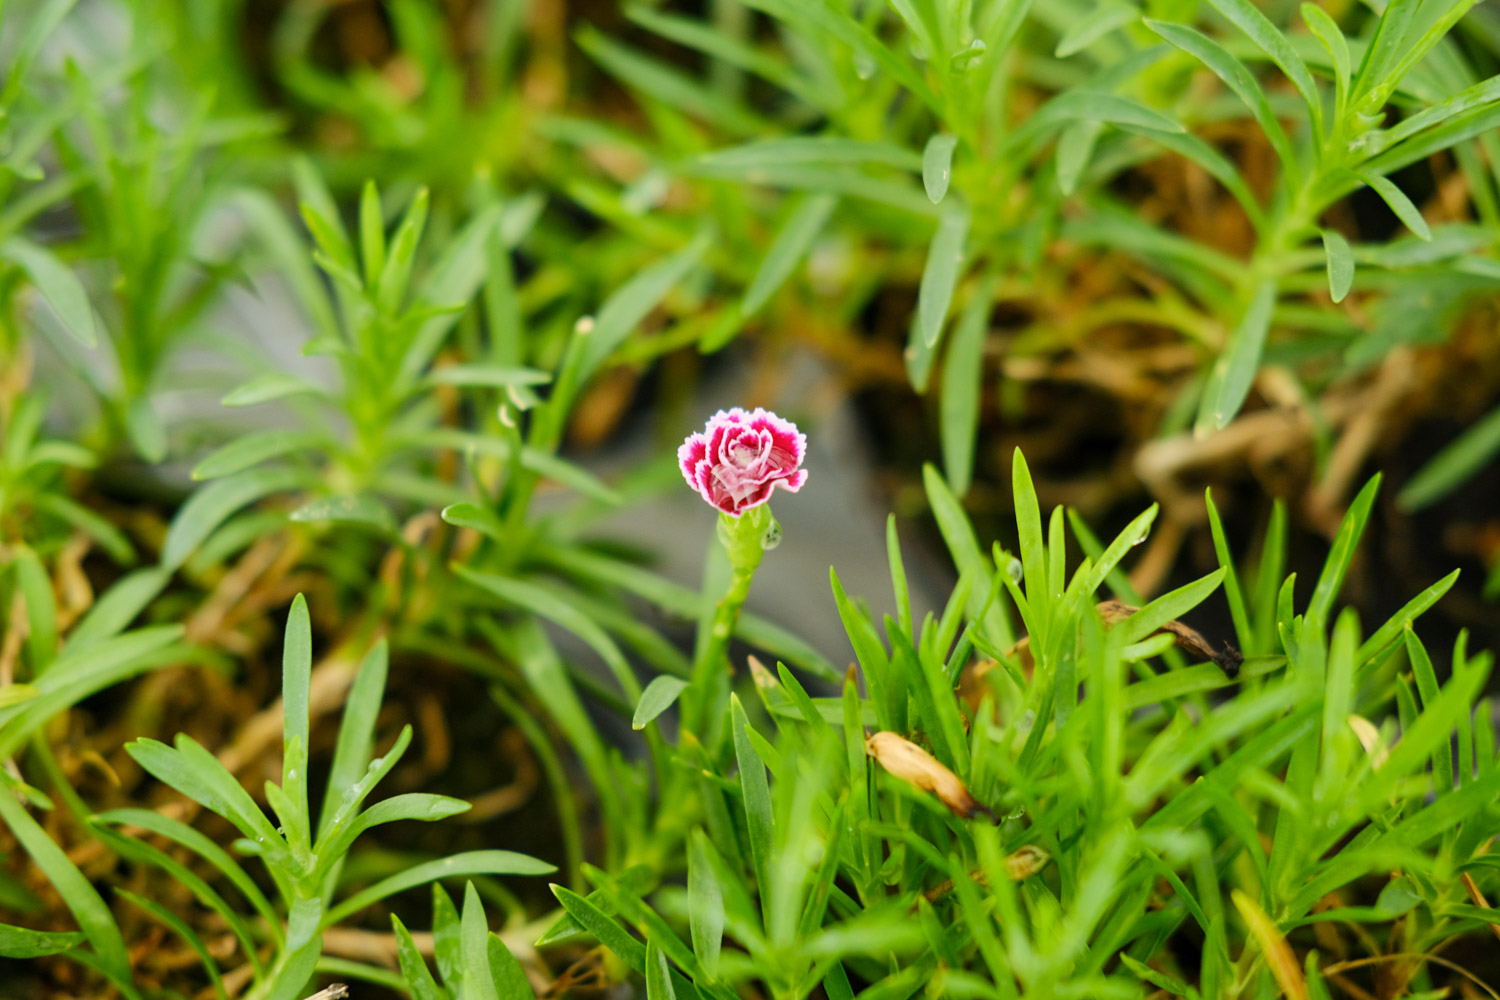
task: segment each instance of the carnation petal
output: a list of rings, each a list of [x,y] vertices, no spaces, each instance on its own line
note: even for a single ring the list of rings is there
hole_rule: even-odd
[[[679,464],[686,481],[717,509],[737,518],[743,511],[766,502],[777,486],[796,493],[806,481],[807,472],[800,467],[806,452],[806,440],[793,423],[759,407],[752,412],[736,407],[717,411],[705,424],[704,432],[690,434],[678,451]]]

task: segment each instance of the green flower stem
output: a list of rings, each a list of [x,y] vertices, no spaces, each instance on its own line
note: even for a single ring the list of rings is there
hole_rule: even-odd
[[[720,675],[733,670],[726,653],[756,571],[766,551],[779,541],[780,528],[766,503],[748,510],[737,518],[721,512],[716,532],[729,557],[732,573],[728,588],[716,606],[709,628],[709,638],[694,665],[684,713],[684,725],[710,747],[717,745],[708,730],[716,716]]]

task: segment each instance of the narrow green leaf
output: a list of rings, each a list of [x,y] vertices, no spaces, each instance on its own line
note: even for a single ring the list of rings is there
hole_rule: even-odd
[[[823,230],[838,203],[838,195],[830,193],[804,195],[778,231],[746,291],[741,307],[741,314],[747,318],[759,311],[781,287],[807,253],[813,242]]]
[[[43,298],[49,303],[68,331],[83,344],[91,348],[96,346],[98,341],[95,319],[87,292],[72,271],[49,250],[20,236],[12,236],[0,245],[0,254],[8,258],[24,271]]]
[[[1378,92],[1387,96],[1400,80],[1393,71],[1408,51],[1406,38],[1408,30],[1421,4],[1421,0],[1390,0],[1382,11],[1357,72],[1351,94],[1352,101],[1363,109],[1362,99],[1367,93]]]
[[[1439,685],[1431,659],[1425,648],[1412,629],[1408,627],[1404,632],[1405,645],[1423,709],[1431,710],[1439,695]],[[1445,739],[1440,741],[1432,757],[1435,792],[1438,798],[1454,790],[1454,763],[1451,743]]]
[[[952,158],[957,142],[957,137],[951,134],[935,133],[928,141],[924,149],[921,166],[924,186],[929,199],[935,204],[942,203],[950,183]]]
[[[1058,141],[1055,160],[1058,188],[1066,196],[1071,196],[1076,192],[1079,180],[1087,167],[1098,140],[1104,130],[1104,123],[1096,120],[1083,120],[1069,126],[1063,131]]]
[[[130,400],[126,410],[126,426],[127,436],[137,454],[146,461],[153,464],[161,462],[166,456],[168,449],[167,429],[156,413],[149,397],[142,395]]]
[[[330,910],[322,923],[331,927],[374,902],[410,888],[445,878],[479,875],[545,875],[556,871],[555,866],[523,854],[502,850],[480,850],[459,853],[448,857],[418,864],[378,882],[351,896]]]
[[[914,637],[910,592],[900,548],[899,537],[896,527],[895,514],[890,514],[887,519],[886,530],[886,544],[890,571],[900,626],[904,634],[909,637]]]
[[[60,493],[48,492],[35,496],[32,501],[34,506],[55,516],[93,538],[107,554],[121,566],[129,566],[137,560],[130,539],[110,519]]]
[[[50,0],[46,3],[26,8],[25,12],[30,15],[16,38],[11,39],[15,47],[6,53],[10,64],[6,68],[5,87],[0,92],[0,119],[4,116],[21,92],[21,88],[32,79],[29,72],[36,57],[63,19],[75,7],[76,0]]]
[[[923,467],[924,488],[935,519],[959,574],[988,582],[994,571],[979,548],[973,528],[961,505],[935,467],[929,464]],[[1011,623],[999,602],[989,600],[984,587],[976,586],[970,592],[966,610],[971,619],[980,623],[986,639],[1000,649],[1008,649],[1015,641]]]
[[[1172,976],[1158,971],[1131,957],[1123,952],[1120,957],[1123,964],[1143,982],[1147,982],[1174,996],[1187,996],[1191,995],[1186,984]]]
[[[385,223],[378,190],[373,179],[367,179],[362,189],[359,210],[359,230],[365,285],[373,288],[385,265]]]
[[[428,384],[502,388],[512,386],[526,386],[546,384],[552,380],[550,373],[538,369],[522,366],[475,363],[465,363],[436,368],[425,377]]]
[[[739,778],[750,842],[753,867],[756,877],[757,886],[762,894],[763,910],[768,904],[764,897],[769,888],[770,856],[774,841],[772,805],[764,766],[747,735],[748,722],[737,695],[731,694],[731,712],[734,746],[739,769]]]
[[[9,555],[9,561],[14,573],[16,593],[22,598],[28,632],[25,643],[34,676],[42,676],[57,654],[57,605],[50,574],[34,550],[24,544],[15,546]]]
[[[320,837],[327,829],[345,791],[355,785],[365,774],[373,753],[376,720],[381,706],[388,670],[388,652],[386,639],[380,638],[360,663],[345,702],[320,816]]]
[[[964,259],[964,245],[970,225],[970,215],[967,207],[956,203],[943,211],[931,242],[918,293],[917,314],[922,340],[929,349],[935,347],[948,313],[953,294]]]
[[[208,948],[191,926],[167,908],[152,900],[144,898],[121,887],[115,887],[116,894],[148,914],[154,919],[177,934],[197,955],[208,976],[215,995],[221,1000],[228,1000],[219,970]]]
[[[683,679],[662,674],[656,678],[645,688],[636,706],[632,722],[632,729],[640,730],[654,720],[673,704],[688,684]]]
[[[672,15],[654,10],[644,5],[630,4],[625,7],[625,17],[655,34],[706,54],[724,63],[753,73],[791,93],[810,106],[824,108],[830,103],[829,88],[823,80],[812,81],[781,58],[769,55],[749,39],[744,40],[719,30],[716,24],[694,18]]]
[[[1381,479],[1377,473],[1363,488],[1350,505],[1337,533],[1330,553],[1325,562],[1306,612],[1306,619],[1319,627],[1328,621],[1333,601],[1341,587],[1359,540],[1368,521]]]
[[[1253,636],[1238,573],[1235,567],[1218,510],[1212,499],[1211,490],[1205,489],[1205,504],[1209,519],[1212,539],[1220,565],[1225,571],[1224,583],[1225,591],[1238,641],[1242,650],[1251,648]]]
[[[961,315],[947,349],[944,361],[942,391],[939,396],[941,441],[944,467],[954,494],[962,498],[971,484],[983,381],[983,354],[998,276],[991,273],[973,294]]]
[[[447,335],[465,312],[466,306],[482,286],[490,265],[490,246],[496,232],[502,225],[504,214],[501,204],[491,204],[480,211],[446,241],[444,249],[425,271],[425,277],[413,294],[416,302],[426,306],[432,314],[422,324],[402,355],[400,369],[400,385],[406,387],[416,383]]]
[[[297,741],[305,754],[310,744],[310,725],[309,706],[312,653],[310,618],[305,597],[299,592],[292,603],[285,631],[283,659],[282,686],[284,740],[288,746]],[[305,790],[306,774],[299,776],[283,771],[283,787],[288,790],[300,783]],[[304,820],[308,804],[305,800],[299,803]],[[293,766],[289,754],[284,764],[287,769]]]
[[[297,395],[325,395],[324,390],[295,375],[283,372],[269,372],[256,376],[221,399],[222,405],[236,407],[255,405]]]
[[[741,135],[751,135],[766,131],[760,119],[741,102],[725,96],[714,88],[704,85],[696,78],[619,42],[588,24],[575,30],[574,37],[579,48],[623,84],[655,101]]]
[[[8,779],[0,787],[0,819],[57,891],[87,937],[101,965],[114,979],[129,982],[131,974],[131,965],[123,938],[110,910],[91,883],[16,798]]]
[[[293,898],[289,908],[285,948],[274,966],[266,987],[267,1000],[298,1000],[306,995],[306,985],[313,973],[322,950],[322,936],[319,932],[323,906],[321,898]]]
[[[1449,742],[1459,714],[1468,711],[1483,686],[1489,670],[1479,667],[1451,679],[1438,696],[1425,706],[1413,724],[1405,726],[1402,737],[1392,749],[1381,769],[1368,777],[1348,801],[1346,815],[1357,817],[1383,812],[1398,783],[1414,772],[1423,769],[1440,744]],[[1470,801],[1468,796],[1495,794],[1477,782],[1439,798],[1436,805],[1414,814],[1397,827],[1410,846],[1418,846],[1422,841],[1451,827],[1451,819],[1445,825],[1440,811],[1446,803],[1455,808]]]
[[[1461,571],[1455,570],[1424,590],[1405,605],[1362,644],[1356,655],[1357,665],[1364,665],[1396,641],[1414,620],[1437,602],[1453,586]]]
[[[418,244],[426,223],[429,200],[429,193],[426,187],[420,187],[412,199],[394,236],[374,290],[378,307],[388,313],[395,313],[405,299]],[[443,307],[452,303],[429,301],[428,305]]]
[[[12,959],[30,959],[63,953],[87,940],[87,936],[81,932],[52,932],[38,931],[7,924],[0,924],[0,957]]]
[[[296,867],[285,844],[260,807],[217,759],[189,736],[179,733],[173,747],[149,738],[140,738],[125,745],[126,752],[144,769],[159,780],[233,823],[245,838],[256,843],[269,862],[292,871]]]
[[[1491,103],[1457,113],[1428,129],[1383,151],[1365,164],[1367,171],[1382,174],[1389,174],[1411,164],[1425,159],[1434,153],[1451,148],[1471,138],[1492,133],[1500,124],[1500,103]]]
[[[1093,560],[1081,589],[1084,597],[1091,597],[1106,580],[1112,577],[1118,564],[1131,549],[1145,541],[1160,509],[1159,504],[1153,503],[1149,508],[1130,522]],[[1070,507],[1068,511],[1070,522],[1087,552],[1091,543],[1098,549],[1091,532]]]
[[[523,467],[545,478],[567,487],[584,496],[610,506],[618,506],[624,503],[624,497],[616,490],[593,474],[579,466],[542,449],[527,446],[522,449],[520,463]]]
[[[1320,230],[1327,261],[1327,269],[1331,298],[1336,303],[1341,302],[1350,291],[1355,271],[1355,263],[1349,243],[1341,233],[1331,229]]]
[[[303,219],[323,252],[353,270],[354,262],[353,248],[345,231],[337,204],[326,182],[310,158],[298,155],[292,162],[293,181]]]
[[[1020,552],[1023,568],[1027,600],[1034,610],[1040,612],[1048,606],[1047,560],[1043,539],[1040,509],[1030,472],[1021,449],[1017,447],[1013,452],[1012,489]],[[1045,636],[1034,631],[1033,642],[1044,642]]]
[[[322,435],[307,431],[270,430],[249,433],[236,438],[199,463],[192,471],[192,479],[200,481],[216,479],[260,464],[271,459],[316,447],[323,439]]]
[[[639,324],[697,264],[710,245],[711,236],[705,230],[683,249],[644,269],[609,297],[601,307],[592,325],[583,336],[577,380],[580,385],[616,350]]]
[[[162,548],[161,566],[169,570],[176,570],[210,534],[229,516],[246,505],[274,493],[293,490],[304,484],[305,475],[297,470],[271,468],[267,469],[250,469],[215,481],[197,490],[179,509],[173,520]]]
[[[784,167],[846,164],[859,166],[878,164],[912,171],[923,168],[923,158],[911,150],[893,143],[864,141],[834,136],[814,136],[764,140],[717,150],[700,155],[694,163],[695,168],[719,174],[731,174],[751,179],[758,173],[771,172]]]
[[[1500,100],[1500,75],[1472,85],[1444,100],[1406,117],[1392,127],[1374,136],[1374,151],[1384,151],[1426,130],[1435,130],[1437,126],[1460,117],[1494,110],[1495,103]],[[1444,143],[1439,149],[1454,143]]]
[[[450,1000],[449,994],[437,986],[410,933],[393,912],[391,919],[397,950],[398,964],[413,1000]]]
[[[182,627],[173,625],[144,628],[77,650],[66,648],[33,684],[31,696],[0,707],[0,759],[14,755],[29,737],[59,712],[93,694],[136,674],[171,663],[180,665],[188,655],[184,647],[172,645],[182,636]]]
[[[609,668],[619,685],[621,692],[629,702],[639,702],[641,690],[633,670],[620,648],[603,628],[569,601],[565,590],[552,589],[535,580],[509,577],[476,571],[464,566],[454,566],[459,576],[511,605],[526,609],[574,633],[596,652]]]
[[[440,515],[444,521],[456,527],[474,530],[492,539],[503,540],[506,534],[505,528],[499,517],[489,510],[470,503],[451,504],[442,510]]]
[[[1327,52],[1334,66],[1336,83],[1340,94],[1346,95],[1350,94],[1351,71],[1352,63],[1347,41],[1334,19],[1315,3],[1303,2],[1299,8],[1305,24]]]
[[[599,806],[608,850],[615,851],[624,822],[623,792],[616,787],[614,774],[603,739],[581,702],[572,680],[537,618],[526,615],[514,630],[516,659],[526,683],[571,745],[599,798]]]
[[[465,1000],[499,1000],[489,967],[488,942],[489,932],[484,912],[475,885],[471,881],[466,883],[462,910],[460,935],[463,972],[463,986]]]
[[[653,939],[648,939],[645,958],[646,969],[645,973],[647,992],[647,1000],[676,1000],[676,994],[671,980],[670,969],[665,956]]]
[[[373,494],[364,494],[329,496],[313,499],[293,510],[288,516],[289,521],[303,523],[336,522],[362,524],[384,533],[394,534],[398,527],[395,516],[387,505]]]
[[[1446,497],[1488,464],[1500,450],[1500,408],[1496,408],[1468,428],[1419,469],[1398,494],[1397,503],[1405,512],[1414,513]]]
[[[1197,423],[1200,432],[1223,428],[1238,414],[1257,374],[1279,292],[1278,284],[1274,276],[1260,279],[1255,286],[1239,323],[1231,334],[1225,349],[1214,366],[1203,399]]]
[[[1347,780],[1352,765],[1355,736],[1348,723],[1354,704],[1355,692],[1354,657],[1358,636],[1358,621],[1353,609],[1346,609],[1338,616],[1329,649],[1324,689],[1322,754],[1314,794],[1325,800],[1336,796]]]
[[[1104,0],[1070,26],[1060,39],[1054,54],[1057,58],[1065,58],[1085,49],[1099,39],[1116,30],[1140,19],[1141,11],[1133,5],[1115,0]]]
[[[926,395],[931,373],[937,354],[934,345],[928,345],[923,336],[920,312],[913,311],[908,326],[907,343],[903,356],[909,382],[917,394]]]
[[[1288,139],[1263,90],[1244,64],[1215,41],[1190,26],[1147,18],[1144,23],[1154,32],[1174,46],[1195,57],[1224,82],[1248,108],[1280,159],[1285,170],[1292,172],[1297,171],[1297,158]]]
[[[498,1000],[535,1000],[536,996],[529,983],[524,969],[497,933],[490,933],[488,937],[488,959],[490,975],[498,995]]]
[[[1218,587],[1223,580],[1226,572],[1225,567],[1221,568],[1201,578],[1158,597],[1124,620],[1118,627],[1123,633],[1125,643],[1132,643],[1140,640],[1154,632],[1167,622],[1178,618],[1201,603]]]
[[[1182,124],[1135,99],[1087,87],[1079,87],[1064,92],[1046,102],[1007,137],[1003,145],[1003,155],[1022,156],[1029,155],[1054,131],[1074,121],[1094,121],[1177,134],[1186,130]]]
[[[694,828],[689,845],[687,882],[689,923],[694,953],[710,976],[717,976],[725,919],[723,891],[706,853],[706,836],[702,830]]]
[[[1404,225],[1423,241],[1432,241],[1432,232],[1426,221],[1417,207],[1406,194],[1387,178],[1368,170],[1357,171],[1358,176],[1373,190],[1377,193]]]
[[[239,188],[227,201],[241,214],[265,251],[277,263],[279,276],[289,285],[294,296],[310,319],[312,328],[321,336],[338,338],[341,334],[341,327],[330,300],[327,285],[317,271],[300,232],[288,218],[282,206],[265,191],[255,188]]]
[[[455,990],[461,990],[463,975],[461,934],[461,925],[459,913],[451,898],[438,882],[433,882],[431,888],[434,961],[441,979],[444,984]]]
[[[1280,67],[1302,96],[1308,110],[1315,134],[1322,133],[1321,98],[1311,74],[1287,37],[1249,0],[1209,0],[1210,4],[1239,28]]]
[[[96,814],[91,818],[90,823],[138,827],[168,839],[195,853],[226,878],[273,930],[273,936],[279,940],[280,919],[264,894],[243,868],[225,850],[191,826],[153,810],[133,808],[123,808]]]
[[[567,913],[630,968],[643,973],[645,968],[645,948],[609,915],[585,898],[560,885],[553,884],[549,887]]]

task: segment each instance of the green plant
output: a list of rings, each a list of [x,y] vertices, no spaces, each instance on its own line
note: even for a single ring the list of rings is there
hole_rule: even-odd
[[[438,978],[434,978],[410,934],[397,916],[391,916],[397,942],[399,963],[406,987],[414,1000],[459,1000],[466,995],[495,1000],[530,1000],[535,996],[519,963],[499,936],[489,932],[479,895],[471,882],[466,885],[462,916],[439,885],[433,885],[433,932]]]
[[[1276,505],[1250,573],[1234,563],[1240,530],[1173,480],[1204,454],[1224,463],[1273,416],[1281,455],[1309,448],[1322,510],[1333,512],[1399,403],[1407,358],[1451,374],[1496,285],[1500,19],[1471,0],[1259,7],[1245,0],[744,3],[604,5],[567,22],[545,3],[248,4],[240,0],[0,0],[0,855],[0,952],[46,988],[299,1000],[315,972],[433,1000],[526,997],[580,981],[639,980],[647,997],[1202,996],[1434,993],[1493,972],[1463,950],[1493,929],[1497,764],[1483,655],[1459,639],[1447,671],[1411,627],[1455,582],[1445,576],[1369,635],[1338,601],[1376,497],[1373,482],[1353,500],[1317,581],[1287,579],[1298,509]],[[665,577],[628,510],[681,480],[664,448],[685,430],[697,373],[717,364],[767,399],[808,352],[828,363],[799,420],[812,425],[828,399],[858,394],[883,459],[942,456],[894,506],[931,512],[959,574],[940,610],[919,615],[893,518],[886,533],[895,611],[884,619],[830,576],[857,669],[742,607],[775,523],[765,508],[726,509],[707,478],[698,485],[724,516],[696,587]],[[1098,503],[1042,511],[1057,463],[1076,464],[1075,383],[1109,396],[1109,434],[1132,451],[1168,531],[1205,520],[1220,565],[1205,578],[1145,601],[1123,571],[1159,515],[1155,505],[1104,545],[1085,523],[1133,495],[1112,473]],[[394,918],[394,966],[352,960],[336,944],[373,903],[433,880],[434,970]],[[220,326],[237,280],[266,303],[300,310],[305,371]],[[315,640],[353,677],[324,793],[312,789]],[[1484,466],[1500,440],[1486,419],[1404,488],[1400,505],[1429,503]],[[551,872],[545,861],[487,848],[533,830],[555,845],[557,908],[517,899],[485,875]],[[373,761],[389,648],[403,694],[384,705],[432,733],[430,759],[406,760],[411,728]],[[234,748],[280,714],[280,781],[247,791]],[[299,598],[286,627],[279,704],[228,733],[274,692],[266,617],[301,591],[315,597],[318,631]],[[662,449],[625,467],[589,460],[627,412]],[[1222,590],[1242,662],[1179,622]],[[228,408],[168,426],[175,391],[222,378]],[[390,820],[444,818],[468,804],[421,788],[474,796],[477,808],[407,852]],[[1015,510],[1014,551],[979,544],[998,508]],[[140,769],[189,797],[144,809]],[[409,792],[366,806],[400,757]],[[170,459],[192,456],[199,486],[187,493]],[[435,882],[475,875],[460,907]],[[212,379],[189,372],[205,347],[219,355]],[[494,799],[471,784],[514,769]],[[497,757],[463,737],[504,734]],[[506,911],[492,936],[481,892]]]
[[[48,572],[34,551],[16,544],[7,551],[0,596],[25,640],[24,655],[11,662],[25,673],[7,678],[0,701],[0,756],[9,761],[27,751],[76,821],[84,822],[89,812],[61,771],[46,730],[50,722],[86,698],[148,671],[197,659],[198,651],[180,641],[184,630],[174,624],[127,629],[128,625],[165,584],[167,575],[157,570],[140,570],[121,579],[67,632],[67,646],[59,651],[58,609]],[[55,809],[53,798],[20,779],[18,771],[0,776],[0,820],[46,878],[57,889],[80,929],[75,932],[40,932],[5,924],[0,926],[0,955],[23,958],[61,954],[99,971],[128,997],[138,997],[130,981],[130,962],[121,930],[100,893],[37,819],[26,810],[28,805],[43,811]],[[23,912],[41,907],[33,892],[7,874],[3,879],[5,904]]]
[[[960,7],[929,4],[807,6],[758,0],[736,14],[700,20],[641,5],[626,10],[641,31],[703,58],[707,71],[694,74],[588,26],[578,29],[579,46],[636,93],[650,127],[630,136],[559,127],[557,133],[584,148],[610,144],[644,159],[645,168],[615,189],[595,179],[571,184],[572,199],[615,224],[687,240],[686,221],[631,209],[643,187],[684,184],[694,210],[712,205],[730,244],[709,259],[721,282],[699,347],[714,350],[738,327],[772,308],[762,328],[809,326],[804,314],[856,326],[860,310],[892,285],[915,292],[904,359],[912,385],[921,393],[945,351],[937,415],[947,476],[961,496],[971,481],[990,316],[1000,302],[1031,315],[1005,339],[1007,355],[1039,359],[1086,348],[1087,337],[1108,337],[1121,354],[1166,335],[1191,345],[1199,375],[1174,379],[1178,400],[1147,415],[1163,434],[1191,426],[1202,436],[1234,419],[1266,365],[1294,375],[1310,407],[1328,390],[1404,344],[1439,342],[1474,298],[1494,295],[1496,230],[1495,125],[1500,119],[1491,21],[1471,4],[1389,3],[1380,15],[1361,19],[1352,4],[1337,18],[1313,4],[1301,5],[1304,33],[1281,27],[1248,0],[1211,0],[1223,41],[1191,24],[1199,5],[993,2]],[[1114,192],[1184,165],[1211,177],[1235,207],[1213,206],[1221,225],[1198,224],[1191,210],[1162,226],[1142,218]],[[1429,225],[1408,189],[1416,164],[1447,155],[1462,178],[1477,219]],[[1417,238],[1351,243],[1347,199],[1367,186]],[[1277,167],[1260,179],[1225,152],[1229,142],[1266,147]],[[1106,252],[1153,276],[1146,297],[1099,265]],[[787,284],[816,249],[823,253],[811,295]],[[1098,269],[1085,309],[1067,309],[1068,287]],[[1450,33],[1469,23],[1488,50],[1473,59]],[[1224,98],[1207,98],[1191,67],[1204,65],[1227,88]],[[1261,64],[1286,76],[1295,99],[1268,85]],[[1335,308],[1354,288],[1370,319]],[[822,334],[819,346],[854,365],[856,354]],[[752,79],[778,96],[775,102],[748,100]],[[1021,397],[1003,389],[996,402],[1014,412]],[[867,263],[848,267],[851,243]],[[766,24],[779,30],[782,44],[769,44]],[[1352,38],[1339,22],[1362,26]]]
[[[967,573],[941,618],[913,623],[893,535],[892,566],[900,615],[884,628],[833,585],[861,670],[835,699],[811,697],[786,667],[754,676],[770,729],[757,729],[737,700],[730,705],[738,780],[715,780],[687,854],[687,886],[648,892],[591,869],[592,898],[554,888],[567,913],[650,984],[669,970],[677,989],[728,997],[752,984],[777,997],[807,997],[820,983],[830,996],[905,995],[925,985],[943,996],[1134,996],[1151,987],[1186,996],[1302,995],[1329,996],[1329,981],[1361,963],[1332,960],[1309,933],[1314,924],[1417,989],[1433,989],[1449,972],[1431,957],[1444,941],[1486,930],[1493,917],[1469,903],[1461,875],[1484,885],[1500,773],[1482,692],[1491,659],[1455,649],[1452,680],[1442,687],[1410,624],[1453,584],[1453,575],[1432,586],[1365,638],[1352,611],[1334,614],[1334,601],[1370,512],[1375,480],[1356,499],[1306,604],[1294,611],[1294,577],[1280,582],[1276,539],[1262,556],[1261,582],[1247,589],[1220,540],[1221,569],[1148,603],[1108,629],[1093,611],[1096,591],[1151,524],[1150,510],[1101,551],[1083,535],[1088,558],[1066,575],[1066,513],[1059,507],[1044,524],[1024,460],[1015,454],[1018,556],[997,550],[994,576]],[[1223,586],[1243,647],[1256,652],[1234,678],[1213,663],[1159,670],[1174,635],[1158,631]],[[961,816],[866,759],[870,730],[911,735],[1000,817],[996,823]],[[928,482],[961,566],[980,557],[943,480],[929,469]],[[954,697],[975,649],[995,659],[969,703]],[[1029,675],[1004,620],[1003,593],[1029,633]],[[1387,951],[1374,944],[1384,927],[1398,937]]]
[[[129,540],[114,524],[72,498],[65,482],[66,470],[88,470],[97,464],[95,453],[76,443],[55,438],[39,440],[45,411],[45,396],[36,394],[16,400],[0,426],[4,444],[0,452],[0,544],[20,544],[26,541],[48,547],[57,542],[61,528],[73,528],[86,534],[118,563],[128,566],[136,556]],[[13,556],[4,559],[0,565],[8,563]]]
[[[221,480],[212,490],[239,495],[239,503],[318,480],[291,474],[306,467],[306,461],[269,471],[261,467],[277,459],[326,458],[318,497],[291,514],[294,520],[359,522],[391,534],[397,520],[381,493],[405,503],[446,504],[468,498],[469,492],[433,477],[430,460],[411,472],[414,457],[444,449],[495,459],[512,458],[513,443],[502,438],[445,427],[440,392],[448,385],[484,392],[509,392],[523,409],[535,398],[528,387],[548,381],[545,372],[516,365],[473,363],[429,368],[461,313],[481,286],[489,260],[506,251],[505,214],[497,203],[477,215],[436,259],[426,260],[415,290],[411,284],[427,213],[426,192],[417,192],[388,244],[380,198],[373,184],[366,185],[360,207],[358,257],[327,189],[310,169],[298,170],[304,217],[317,245],[310,256],[275,205],[261,193],[241,192],[240,203],[269,249],[293,276],[295,289],[315,328],[304,354],[331,357],[339,364],[342,385],[331,392],[299,376],[270,370],[231,392],[223,401],[230,406],[248,406],[305,396],[342,417],[343,428],[317,409],[304,409],[304,429],[265,431],[242,435],[198,465],[195,478]],[[593,478],[556,460],[544,467],[599,496],[613,495]],[[311,268],[309,256],[333,282],[332,296]],[[495,355],[517,353],[497,342]],[[215,526],[207,521],[195,527],[199,533]],[[514,331],[496,330],[497,339]]]
[[[48,177],[39,162],[43,150],[67,119],[72,104],[60,108],[46,101],[36,61],[51,34],[71,6],[69,2],[46,4],[30,12],[6,41],[14,46],[0,96],[0,145],[4,158],[0,169],[0,281],[0,362],[21,368],[29,352],[29,339],[23,335],[16,294],[20,274],[30,281],[66,327],[82,343],[92,347],[97,341],[96,324],[86,291],[66,263],[52,249],[27,237],[24,230],[40,215],[68,197],[79,181],[68,174]],[[19,23],[15,14],[5,21],[7,28]]]
[[[366,797],[401,759],[413,736],[409,724],[386,753],[373,759],[375,719],[384,687],[387,666],[385,644],[378,642],[363,662],[346,704],[328,782],[315,822],[308,777],[309,716],[308,705],[313,640],[305,602],[299,594],[288,621],[282,683],[284,719],[283,781],[265,784],[266,799],[277,817],[274,824],[228,770],[190,736],[178,735],[175,748],[147,738],[128,744],[130,755],[154,776],[229,821],[244,836],[233,845],[239,852],[257,856],[265,866],[286,911],[285,926],[258,887],[230,855],[179,819],[143,809],[112,810],[93,817],[96,834],[126,857],[159,866],[191,888],[202,903],[224,918],[256,973],[247,996],[262,1000],[296,1000],[320,962],[322,931],[386,896],[441,878],[480,874],[538,875],[555,870],[552,865],[503,849],[467,852],[418,864],[333,902],[346,856],[358,836],[379,824],[405,820],[435,821],[469,809],[468,802],[441,795],[406,792],[363,808]],[[256,934],[219,893],[159,848],[110,830],[118,826],[136,827],[174,842],[199,855],[229,881],[261,917],[272,948],[270,961],[262,961]],[[222,978],[202,941],[184,923],[167,921],[202,956],[210,979],[218,986]],[[389,981],[383,971],[340,963],[338,972]]]
[[[54,149],[71,187],[70,204],[90,238],[79,251],[103,264],[98,287],[109,291],[94,298],[108,336],[96,347],[105,357],[85,357],[64,340],[57,346],[67,354],[71,370],[104,404],[110,443],[125,437],[139,456],[154,463],[166,457],[170,442],[152,396],[183,381],[171,364],[186,339],[205,335],[206,314],[236,270],[237,248],[215,229],[214,219],[226,196],[233,157],[276,128],[273,119],[216,116],[212,94],[178,95],[156,82],[143,54],[152,39],[136,39],[140,49],[114,55],[114,80],[95,81],[74,72],[64,85],[72,116],[54,135]],[[115,106],[103,88],[113,83],[125,84],[130,99]],[[172,104],[175,97],[182,106],[152,107],[153,99]],[[167,125],[161,116],[181,119]]]

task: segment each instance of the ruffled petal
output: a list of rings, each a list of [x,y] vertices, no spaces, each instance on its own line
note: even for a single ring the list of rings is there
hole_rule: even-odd
[[[707,440],[703,434],[695,433],[687,438],[679,448],[677,455],[680,469],[688,484],[696,489],[697,467],[706,458],[707,452]]]
[[[717,412],[706,422],[704,432],[691,434],[678,450],[679,465],[686,481],[716,508],[737,518],[743,511],[766,502],[777,485],[794,493],[805,483],[807,474],[800,466],[806,451],[806,439],[792,423],[761,407],[749,412],[737,407]]]

